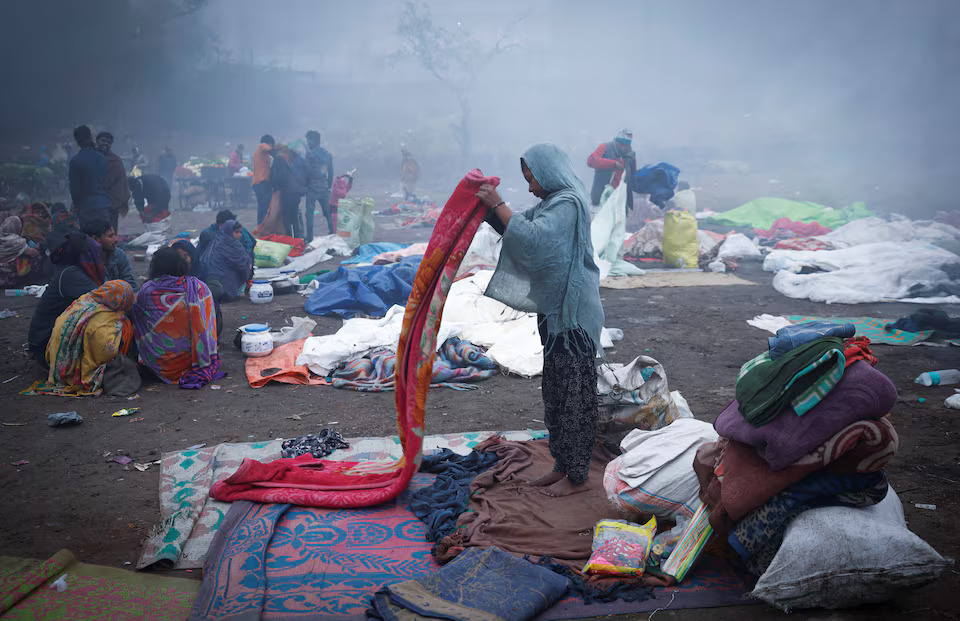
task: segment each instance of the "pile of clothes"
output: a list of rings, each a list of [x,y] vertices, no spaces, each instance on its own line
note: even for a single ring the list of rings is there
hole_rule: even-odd
[[[730,403],[713,423],[720,439],[700,446],[693,465],[700,483],[700,498],[710,509],[710,524],[721,537],[725,537],[753,573],[762,575],[775,557],[790,522],[806,510],[830,506],[865,507],[881,502],[887,494],[888,484],[883,469],[895,455],[900,441],[888,414],[898,398],[896,388],[886,376],[874,368],[877,362],[865,337],[856,338],[853,324],[812,322],[784,327],[769,339],[769,350],[743,365],[736,384],[736,400]]]

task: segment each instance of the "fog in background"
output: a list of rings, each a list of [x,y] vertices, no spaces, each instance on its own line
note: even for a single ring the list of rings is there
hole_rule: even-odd
[[[398,29],[405,2],[378,0],[352,3],[311,0],[92,0],[85,2],[18,0],[0,4],[6,35],[2,50],[9,68],[0,116],[4,154],[68,139],[70,129],[81,122],[112,130],[120,145],[137,143],[154,156],[169,143],[180,158],[228,154],[237,141],[252,147],[263,132],[289,142],[316,128],[333,154],[338,173],[358,165],[361,177],[391,182],[399,177],[400,145],[405,144],[423,165],[422,181],[439,201],[469,166],[502,176],[506,187],[524,188],[517,160],[525,148],[538,141],[553,141],[567,149],[589,184],[588,154],[624,127],[632,128],[639,165],[667,161],[679,167],[705,206],[726,210],[758,196],[772,195],[842,206],[858,199],[879,210],[921,216],[958,206],[956,178],[960,165],[960,2],[949,0],[779,0],[587,2],[556,0],[467,2],[446,0],[417,6],[417,14],[476,46],[476,85],[469,93],[471,141],[465,157],[458,141],[461,108],[455,93],[414,58],[396,54],[404,45]]]

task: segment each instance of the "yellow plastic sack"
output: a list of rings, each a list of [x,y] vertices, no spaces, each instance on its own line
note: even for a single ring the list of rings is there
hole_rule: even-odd
[[[287,244],[257,239],[254,251],[254,263],[256,267],[266,267],[273,268],[282,266],[293,247]]]
[[[593,551],[583,571],[589,574],[624,576],[638,576],[643,574],[658,524],[655,515],[643,526],[622,520],[602,520],[596,524],[592,547]]]
[[[695,217],[688,212],[681,210],[669,210],[664,214],[663,251],[663,261],[667,266],[685,268],[696,268],[699,264],[699,252],[698,229]]]

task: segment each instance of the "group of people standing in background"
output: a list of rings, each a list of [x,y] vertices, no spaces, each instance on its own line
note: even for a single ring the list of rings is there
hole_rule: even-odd
[[[272,135],[264,134],[252,156],[253,172],[253,190],[257,200],[259,230],[301,238],[308,243],[313,240],[315,211],[318,204],[326,221],[329,234],[335,233],[337,202],[341,196],[336,194],[332,154],[321,146],[321,134],[312,129],[306,133],[306,146],[304,156],[285,144],[277,144]],[[305,227],[299,211],[300,200],[305,198]]]
[[[132,174],[128,176],[123,159],[112,150],[114,138],[110,132],[102,131],[95,138],[89,126],[81,125],[74,130],[74,138],[80,150],[70,160],[68,170],[70,196],[73,204],[73,212],[81,227],[100,221],[108,221],[116,231],[119,227],[119,220],[127,214],[129,202],[132,197],[144,222],[155,222],[161,214],[169,215],[170,188],[177,160],[168,146],[158,159],[158,175],[145,172],[147,160],[139,150],[134,148],[131,169]]]

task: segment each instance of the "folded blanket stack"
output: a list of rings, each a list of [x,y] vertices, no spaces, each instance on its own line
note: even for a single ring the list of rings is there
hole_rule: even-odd
[[[883,500],[889,488],[882,468],[895,456],[900,441],[888,414],[898,398],[893,382],[873,367],[877,362],[866,338],[854,338],[854,326],[814,322],[787,327],[769,340],[769,351],[746,363],[738,376],[735,399],[724,409],[713,424],[720,438],[699,447],[694,465],[700,484],[700,498],[710,509],[710,525],[727,540],[755,574],[762,575],[779,548],[788,524],[804,510],[827,506],[870,506]]]

